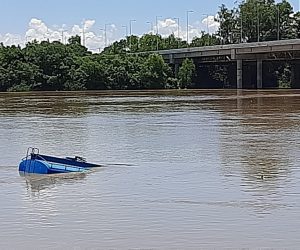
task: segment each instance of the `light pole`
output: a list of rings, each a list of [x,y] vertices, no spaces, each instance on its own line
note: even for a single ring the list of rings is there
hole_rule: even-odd
[[[156,38],[157,42],[157,50],[159,50],[159,31],[158,22],[158,18],[161,18],[163,16],[156,16],[156,29],[157,33],[156,31],[157,40]]]
[[[167,41],[166,40],[168,39],[170,45],[170,36],[171,34],[166,33],[166,37],[167,38],[163,39],[164,44],[163,42],[163,45],[166,46]],[[169,24],[162,28],[166,28],[166,30],[169,26],[173,25],[173,23],[169,23]],[[166,24],[168,19],[163,20],[165,21]],[[171,31],[173,35],[175,34],[173,33],[175,32]],[[166,48],[164,47],[163,47],[164,50]]]
[[[240,20],[241,18],[240,23],[241,21],[240,26],[240,41],[242,44],[243,40],[243,22],[242,13],[240,10]]]
[[[126,25],[122,25],[123,28],[125,28],[125,34],[127,38],[128,36],[128,26]]]
[[[46,42],[47,40],[49,43],[50,39],[50,33],[48,28],[47,27],[47,32],[46,32],[44,37]]]
[[[177,35],[179,39],[180,37],[180,18],[174,17],[173,19],[177,21],[177,27],[178,25],[177,30]]]
[[[105,40],[105,30],[102,28],[98,29],[101,31],[102,31],[102,39],[104,34],[104,38]],[[106,47],[105,45],[104,49]],[[104,41],[104,42],[105,42],[106,41]]]
[[[132,23],[137,21],[135,20],[130,20],[130,35],[132,35]]]
[[[154,26],[152,22],[148,21],[145,23],[149,24],[150,28],[150,30],[149,34],[153,35],[154,33]],[[152,42],[154,41],[151,41],[151,50],[155,50],[156,49],[152,47],[155,47],[152,45],[156,45]]]
[[[257,14],[257,42],[261,41],[260,40],[260,23],[259,14],[258,3],[256,4]]]
[[[208,23],[209,19],[208,21],[209,18],[209,14],[201,14],[206,17],[207,33],[208,35],[209,33],[209,21]]]
[[[177,33],[178,41],[177,47],[179,48],[180,38],[180,18],[175,17],[172,19],[177,20],[177,24],[178,28],[177,26],[177,31],[178,35]]]
[[[132,23],[137,21],[135,20],[130,20],[129,24],[130,28],[130,52],[132,49]]]
[[[277,40],[280,40],[280,6],[278,3],[277,8]]]
[[[189,9],[186,13],[187,21],[187,46],[188,48],[189,40],[189,15],[190,13],[194,13],[194,11],[190,10]]]
[[[105,37],[105,46],[106,48],[108,44],[107,43],[107,26],[110,26],[112,24],[105,24],[104,27],[105,25],[104,29]]]
[[[64,32],[68,30],[61,29],[61,43],[64,44]]]
[[[83,22],[82,31],[82,44],[85,48],[85,21]]]
[[[239,6],[239,10],[240,26],[240,43],[244,42],[243,41],[243,22],[242,9],[241,9],[244,2],[242,0],[241,2],[237,0],[237,1],[234,2],[236,5],[238,2]]]
[[[149,21],[145,22],[148,24],[149,24],[150,28],[150,31],[153,31],[153,23]]]
[[[221,15],[217,16],[219,17],[220,25],[219,29],[221,40],[221,44],[223,45],[224,44],[223,29],[223,14],[221,11]]]

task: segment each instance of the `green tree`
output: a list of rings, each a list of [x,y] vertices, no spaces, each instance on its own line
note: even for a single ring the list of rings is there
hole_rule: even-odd
[[[85,90],[86,90],[86,87],[85,87],[87,80],[87,76],[85,72],[81,69],[74,66],[72,66],[69,71],[67,80],[64,83],[64,90],[72,91]]]
[[[190,88],[192,85],[192,80],[196,70],[195,65],[192,59],[188,59],[188,58],[183,61],[182,65],[179,69],[178,76],[181,89],[182,88]]]
[[[278,83],[278,87],[281,88],[291,88],[292,75],[292,71],[291,64],[287,62],[286,62],[280,66],[276,72]]]
[[[37,43],[33,42],[35,43],[30,43],[24,48],[22,52],[24,56],[25,62],[34,64],[38,67],[41,74],[39,85],[38,89],[43,90],[64,90],[64,84],[68,79],[68,72],[74,62],[74,56],[72,51],[69,47],[64,45],[59,42],[52,42],[54,43],[46,42]]]
[[[141,74],[141,78],[143,85],[144,88],[149,89],[157,89],[164,88],[166,87],[169,76],[171,76],[171,68],[166,64],[161,56],[157,54],[150,54],[146,61],[145,62],[142,67]]]
[[[195,47],[210,46],[217,45],[221,44],[221,39],[214,34],[209,34],[202,32],[202,33],[201,37],[197,37],[193,38],[193,39],[190,45],[191,47]]]
[[[76,56],[84,56],[89,55],[92,53],[87,51],[89,50],[85,47],[81,45],[81,40],[80,36],[76,35],[68,39],[68,44],[67,46],[70,50],[71,48],[72,53]]]
[[[238,14],[238,10],[237,8],[233,8],[232,10],[228,9],[224,4],[222,4],[218,13],[216,20],[220,23],[220,27],[217,34],[220,38],[222,44],[228,44],[240,42],[239,41],[238,29],[239,25],[237,19]]]
[[[244,1],[240,4],[232,9],[228,9],[225,5],[221,6],[216,19],[220,24],[218,35],[224,44],[232,43],[247,42],[268,41],[280,39],[288,39],[296,37],[293,27],[295,20],[292,7],[288,1],[284,0],[276,4],[274,0],[247,0],[249,1]]]
[[[81,83],[86,89],[91,90],[103,90],[108,88],[105,85],[105,65],[103,65],[102,61],[97,61],[97,57],[95,56],[86,56],[88,57],[78,58],[77,61],[77,69],[82,72],[85,77],[85,83],[83,80]]]
[[[140,51],[155,51],[157,48],[157,36],[152,34],[144,34],[140,39]],[[160,38],[159,39],[160,41]]]

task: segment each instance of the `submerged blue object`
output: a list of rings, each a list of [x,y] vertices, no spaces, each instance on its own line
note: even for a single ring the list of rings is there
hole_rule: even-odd
[[[69,157],[65,158],[53,157],[55,156],[42,155],[39,153],[39,149],[35,148],[28,148],[27,152],[26,157],[22,159],[21,163],[19,165],[19,171],[24,173],[47,174],[67,173],[76,172],[84,172],[92,168],[99,167],[101,166],[96,164],[87,163],[84,158],[76,156],[77,157],[71,158]]]

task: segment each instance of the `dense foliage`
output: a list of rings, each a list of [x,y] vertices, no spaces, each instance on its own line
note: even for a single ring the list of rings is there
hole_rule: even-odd
[[[273,0],[249,0],[247,1],[243,1],[237,6],[232,9],[227,8],[224,4],[221,6],[216,19],[221,24],[218,32],[218,36],[224,44],[244,42],[249,42],[266,41],[284,39],[300,38],[300,12],[294,13],[291,4],[285,0],[277,3]]]
[[[104,49],[104,53],[109,54],[113,54],[133,52],[133,53],[149,51],[150,52],[152,51],[173,49],[191,47],[198,47],[203,46],[216,45],[221,44],[221,39],[215,34],[205,34],[203,31],[201,37],[195,37],[189,45],[188,43],[180,38],[176,37],[172,34],[164,39],[161,35],[146,34],[141,37],[134,36],[130,36],[125,39],[120,40],[115,42],[111,45]]]
[[[188,88],[192,87],[192,79],[196,69],[195,70],[195,66],[192,60],[187,58],[187,59],[184,60],[178,74],[179,82],[181,88]]]
[[[18,91],[41,90],[94,90],[117,89],[145,89],[166,88],[170,87],[169,81],[172,81],[172,69],[163,61],[162,57],[156,54],[120,54],[116,55],[98,54],[92,54],[84,47],[80,45],[80,38],[76,37],[71,39],[69,44],[65,45],[58,42],[52,42],[30,43],[23,49],[16,46],[6,47],[0,44],[0,91]]]

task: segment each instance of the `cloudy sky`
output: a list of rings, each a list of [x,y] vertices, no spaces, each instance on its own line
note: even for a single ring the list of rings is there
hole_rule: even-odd
[[[199,35],[202,30],[212,33],[218,28],[218,23],[214,23],[214,18],[219,6],[223,3],[229,7],[234,5],[235,0],[187,0],[183,1],[175,0],[90,0],[83,1],[75,0],[0,0],[0,41],[6,45],[17,44],[23,46],[26,42],[34,39],[41,40],[49,39],[51,41],[56,40],[65,41],[69,37],[76,34],[80,35],[85,34],[85,44],[91,51],[97,51],[108,44],[125,36],[126,32],[130,34],[130,20],[136,20],[131,22],[132,34],[139,35],[153,31],[155,34],[157,29],[156,24],[156,16],[159,32],[164,36],[174,33],[177,37],[178,31],[181,38],[186,39],[186,33],[187,29],[186,24],[186,14],[188,10],[194,11],[189,16],[189,38]],[[295,10],[299,9],[299,0],[290,0],[289,2],[293,5]],[[105,26],[106,28],[106,40],[105,37]]]

